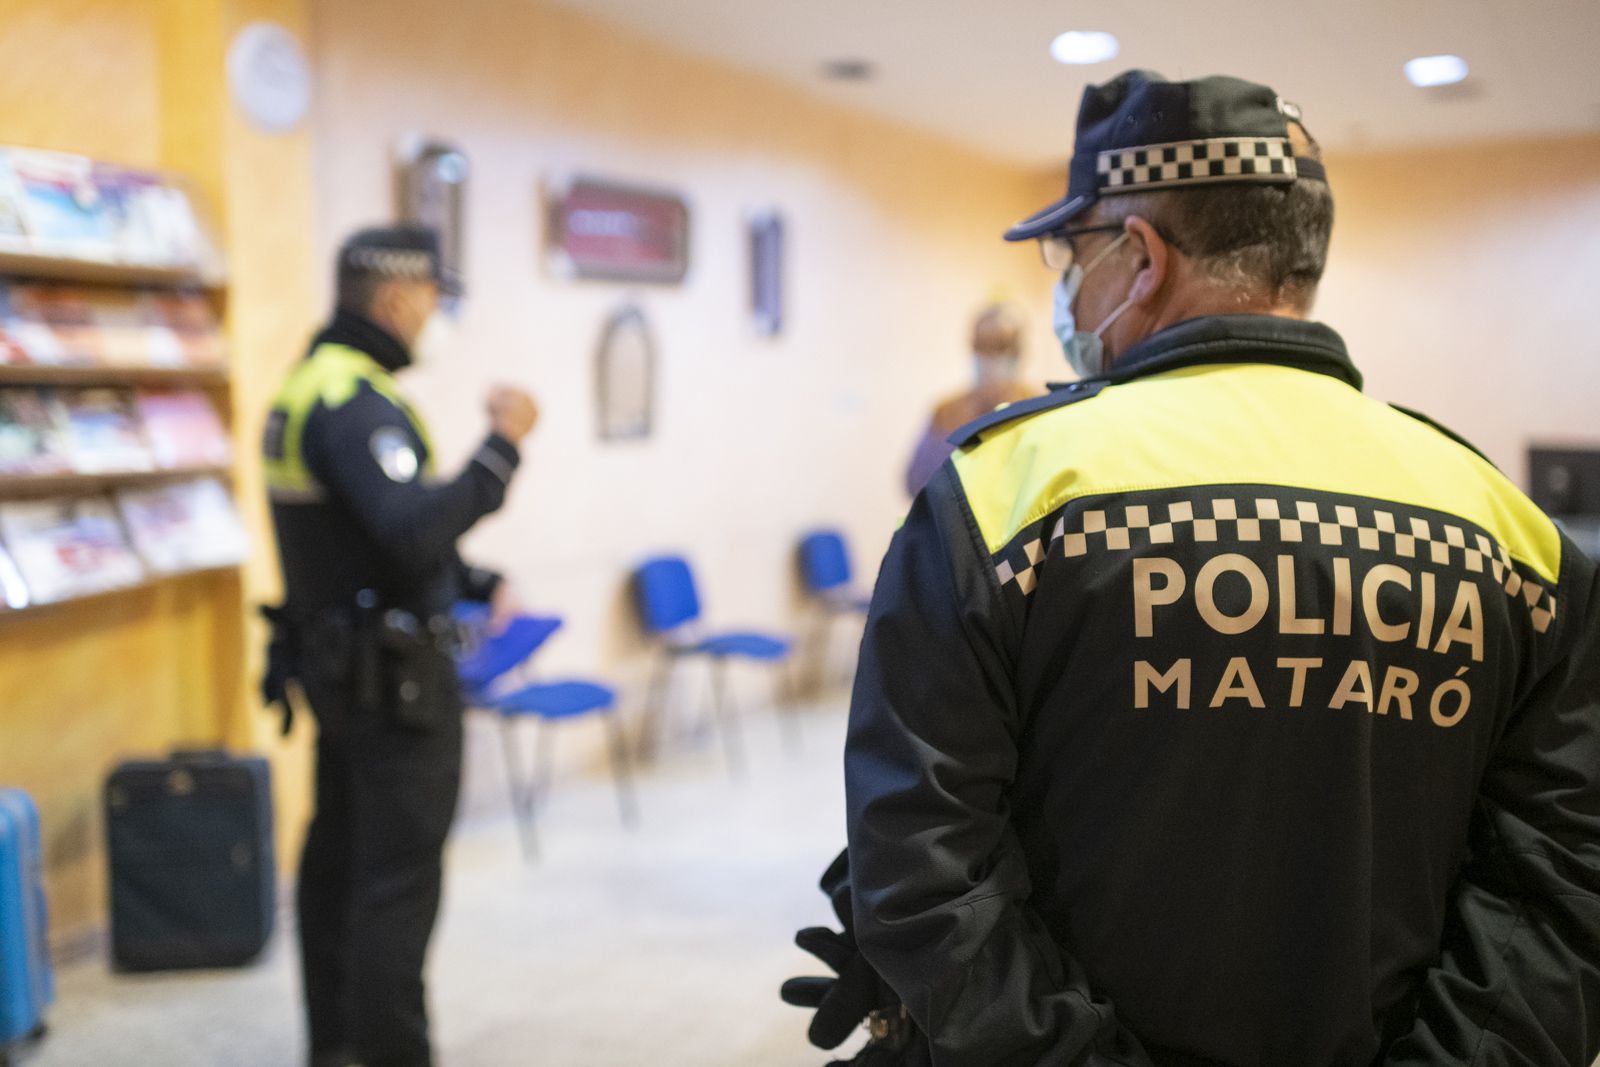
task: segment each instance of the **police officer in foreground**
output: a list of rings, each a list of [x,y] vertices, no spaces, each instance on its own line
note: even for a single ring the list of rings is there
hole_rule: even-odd
[[[881,569],[863,646],[846,749],[849,852],[828,874],[848,932],[801,934],[842,976],[789,983],[788,999],[818,1006],[811,1035],[836,1043],[870,1009],[876,1038],[861,1058],[944,1067],[1093,1064],[1269,1067],[1395,1064],[1589,1065],[1600,1050],[1600,611],[1596,567],[1484,457],[1426,420],[1370,399],[1338,333],[1308,318],[1327,250],[1333,201],[1296,109],[1264,87],[1225,77],[1177,83],[1134,71],[1084,93],[1066,197],[1010,229],[1008,240],[1035,240],[1057,274],[1056,329],[1079,382],[981,419],[958,433],[958,451],[916,500]]]
[[[265,441],[266,470],[287,595],[275,621],[265,696],[288,711],[287,684],[296,680],[317,717],[316,808],[301,861],[298,912],[313,1067],[420,1067],[431,1063],[422,969],[440,898],[442,849],[454,813],[461,773],[463,709],[453,666],[451,609],[458,599],[493,601],[504,615],[507,586],[496,575],[464,566],[456,540],[501,505],[519,462],[518,444],[538,421],[535,403],[520,390],[499,387],[488,396],[488,436],[463,469],[451,479],[436,477],[428,433],[397,387],[395,375],[431,351],[439,317],[440,248],[432,231],[395,226],[356,233],[338,253],[336,311],[286,381],[270,414]]]

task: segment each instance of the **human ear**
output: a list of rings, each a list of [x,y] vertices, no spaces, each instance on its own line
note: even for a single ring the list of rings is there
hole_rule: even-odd
[[[1172,250],[1153,225],[1140,216],[1132,215],[1125,220],[1125,231],[1138,258],[1138,268],[1133,285],[1129,291],[1129,300],[1137,306],[1149,306],[1156,303],[1166,284],[1172,264]]]

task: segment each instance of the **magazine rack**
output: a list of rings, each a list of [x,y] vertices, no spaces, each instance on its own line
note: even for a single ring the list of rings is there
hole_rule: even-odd
[[[220,257],[183,181],[59,153],[0,147],[0,620],[19,617],[71,600],[124,593],[198,571],[237,570],[246,546],[232,497],[230,378],[218,319],[226,301]]]

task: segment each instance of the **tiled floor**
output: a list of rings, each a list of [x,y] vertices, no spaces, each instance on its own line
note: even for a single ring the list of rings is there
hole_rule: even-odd
[[[542,826],[542,859],[532,867],[519,860],[512,827],[504,818],[480,818],[460,827],[452,846],[445,913],[431,964],[431,995],[441,1067],[632,1067],[638,1065],[817,1067],[829,1057],[804,1044],[805,1013],[781,1004],[775,992],[785,976],[818,972],[819,965],[791,945],[793,930],[832,918],[815,880],[844,840],[839,759],[845,717],[839,704],[806,710],[800,753],[787,753],[769,717],[750,715],[746,740],[750,771],[744,782],[730,780],[715,746],[676,749],[638,783],[644,824],[631,833],[620,826],[609,782],[602,776],[562,780],[555,788]],[[25,1063],[32,1067],[292,1067],[304,1057],[293,944],[280,933],[264,963],[240,972],[132,977],[110,975],[99,962],[63,969],[50,1037]]]

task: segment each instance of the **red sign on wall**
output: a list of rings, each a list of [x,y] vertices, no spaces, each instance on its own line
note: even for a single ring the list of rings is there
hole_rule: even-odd
[[[681,282],[688,268],[689,215],[687,204],[679,195],[663,191],[580,177],[551,184],[548,199],[547,260],[552,271],[561,277],[674,284]]]

